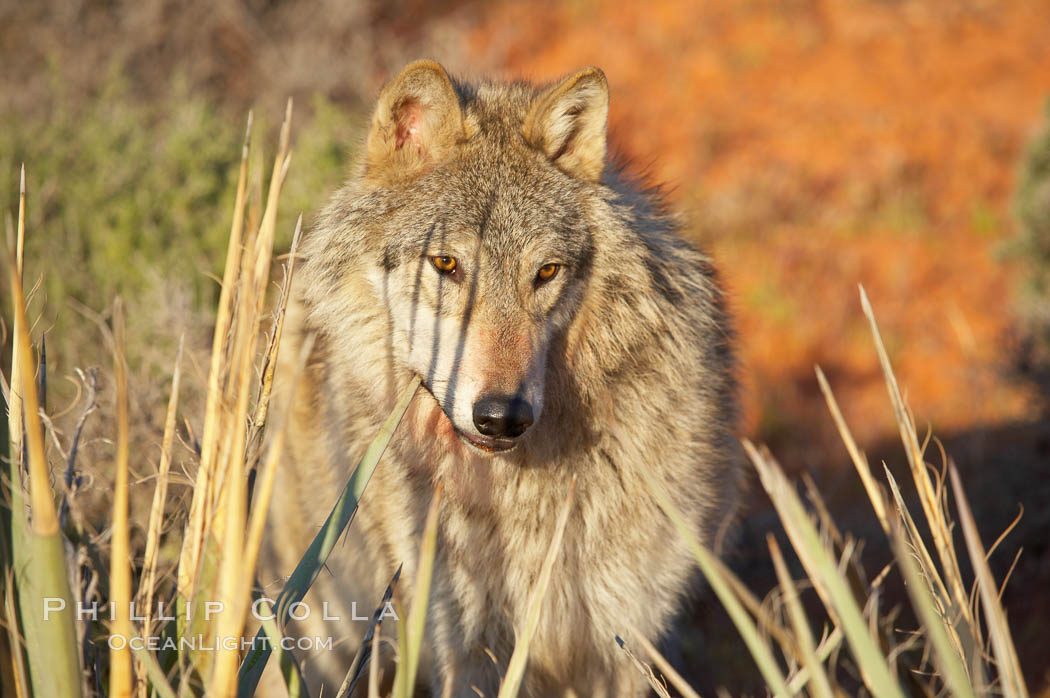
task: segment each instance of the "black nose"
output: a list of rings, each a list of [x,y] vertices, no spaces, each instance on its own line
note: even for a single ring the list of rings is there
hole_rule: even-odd
[[[480,399],[473,407],[473,421],[479,432],[484,435],[499,438],[515,438],[524,433],[533,422],[533,412],[530,404],[521,398],[514,396],[488,396]]]

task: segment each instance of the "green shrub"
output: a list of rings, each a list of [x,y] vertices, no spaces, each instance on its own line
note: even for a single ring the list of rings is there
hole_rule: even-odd
[[[1021,322],[1018,367],[1023,376],[1035,382],[1042,395],[1046,396],[1050,390],[1050,100],[1048,100],[1044,118],[1022,159],[1015,202],[1015,210],[1020,234],[1013,247],[1023,266],[1023,273],[1018,291],[1017,311]]]
[[[36,106],[31,114],[0,110],[0,211],[17,212],[19,165],[25,162],[29,198],[26,255],[27,290],[46,269],[30,316],[43,315],[35,331],[48,331],[48,361],[56,375],[69,375],[74,367],[108,363],[96,329],[73,309],[82,306],[102,313],[119,293],[127,301],[129,354],[141,364],[130,368],[149,383],[163,382],[179,333],[204,335],[219,293],[215,278],[222,274],[232,199],[243,134],[243,116],[233,118],[218,105],[175,81],[164,100],[149,103],[136,96],[121,77],[110,77],[90,99],[72,98],[58,81],[50,91],[49,104]],[[338,184],[352,151],[354,121],[345,110],[320,96],[307,105],[297,105],[297,123],[301,124],[276,239],[277,249],[287,249],[298,213],[316,211],[326,193]],[[256,119],[256,143],[270,143],[279,120]],[[273,153],[257,153],[256,162],[266,162],[264,176],[268,178]]]
[[[168,274],[193,279],[193,285],[202,295],[210,295],[205,278],[193,273],[201,268],[213,273],[220,269],[222,244],[225,234],[219,213],[231,206],[229,177],[233,171],[240,134],[205,101],[190,98],[174,99],[162,106],[135,103],[119,80],[113,80],[87,104],[71,106],[58,93],[43,119],[4,115],[5,128],[0,135],[0,187],[14,211],[19,162],[26,162],[30,202],[27,231],[34,244],[28,246],[27,270],[48,268],[45,284],[51,304],[70,298],[96,309],[108,304],[116,292],[137,297],[151,281],[146,270],[153,264],[164,264]]]

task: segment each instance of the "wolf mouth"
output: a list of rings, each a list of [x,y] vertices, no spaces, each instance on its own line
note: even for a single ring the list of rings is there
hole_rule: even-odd
[[[459,438],[467,443],[471,446],[482,450],[488,453],[504,453],[510,451],[517,445],[517,441],[506,439],[495,439],[468,434],[454,427],[455,432]]]

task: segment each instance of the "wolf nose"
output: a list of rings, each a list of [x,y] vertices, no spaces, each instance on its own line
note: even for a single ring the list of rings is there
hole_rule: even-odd
[[[513,438],[517,437],[524,433],[533,422],[533,414],[531,405],[523,399],[513,396],[491,396],[482,398],[473,406],[473,420],[476,427],[481,434],[492,437]]]

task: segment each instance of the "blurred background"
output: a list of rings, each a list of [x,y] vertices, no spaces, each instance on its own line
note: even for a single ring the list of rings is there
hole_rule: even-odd
[[[866,540],[870,575],[891,559],[815,382],[814,364],[823,367],[862,449],[897,473],[905,462],[857,289],[863,283],[874,308],[893,363],[922,433],[929,426],[962,469],[987,546],[1024,510],[1021,521],[991,558],[1000,581],[1022,551],[1004,595],[1030,688],[1049,691],[1044,629],[1050,618],[1050,402],[1050,2],[861,0],[582,2],[384,2],[224,0],[75,0],[30,3],[0,0],[0,214],[16,212],[19,164],[25,161],[30,196],[26,280],[36,281],[37,336],[46,332],[51,411],[60,414],[78,396],[73,369],[101,366],[102,404],[107,409],[109,359],[94,322],[119,292],[127,301],[139,486],[149,494],[175,345],[184,333],[190,353],[189,405],[198,398],[224,252],[245,115],[254,108],[257,142],[269,148],[287,97],[295,99],[294,152],[278,230],[286,247],[300,211],[307,221],[348,170],[379,87],[410,59],[433,56],[456,75],[552,80],[587,63],[601,66],[611,82],[611,140],[651,181],[664,184],[688,236],[713,254],[729,292],[739,334],[744,411],[741,435],[767,443],[789,471],[813,476],[843,528]],[[697,684],[726,685],[732,693],[755,690],[750,661],[715,602],[700,599],[676,648]],[[778,527],[763,495],[756,491],[732,565],[758,594],[775,585],[762,536]],[[106,463],[112,452],[102,417],[84,446],[85,460]],[[105,502],[107,471],[96,472],[92,495]]]

